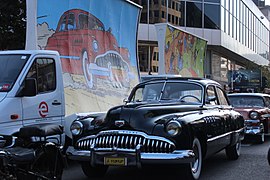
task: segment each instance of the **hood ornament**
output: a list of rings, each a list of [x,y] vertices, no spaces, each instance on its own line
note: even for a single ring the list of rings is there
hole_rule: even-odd
[[[123,127],[125,125],[125,121],[123,120],[116,120],[115,122],[115,126],[119,127]]]

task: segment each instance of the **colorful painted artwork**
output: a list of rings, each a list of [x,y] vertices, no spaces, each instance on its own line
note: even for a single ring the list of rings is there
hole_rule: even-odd
[[[132,87],[136,85],[139,81],[139,73],[137,63],[137,33],[139,18],[140,8],[129,2],[122,0],[106,1],[108,0],[78,0],[74,1],[70,0],[39,0],[37,4],[37,23],[38,43],[39,49],[55,50],[60,53],[66,94],[71,94],[66,100],[70,107],[67,111],[71,113],[77,112],[100,111],[107,110],[109,107],[121,104],[123,99],[127,97]],[[73,89],[80,89],[82,92],[75,91]]]
[[[187,77],[204,77],[204,62],[206,49],[207,41],[204,40],[198,37],[168,25],[166,29],[165,42],[165,48],[164,46],[165,52],[164,54],[165,58],[165,74],[174,74],[181,75]]]

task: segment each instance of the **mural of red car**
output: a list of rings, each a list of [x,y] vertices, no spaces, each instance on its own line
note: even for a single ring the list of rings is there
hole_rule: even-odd
[[[70,9],[61,16],[55,33],[49,38],[45,49],[56,50],[60,53],[61,57],[63,72],[66,73],[84,75],[87,84],[89,88],[94,88],[96,85],[96,79],[99,78],[106,79],[114,84],[116,83],[123,87],[130,88],[130,81],[134,76],[130,70],[130,57],[129,50],[123,47],[119,47],[116,38],[112,33],[112,29],[105,30],[104,24],[96,17],[88,12],[80,9]]]

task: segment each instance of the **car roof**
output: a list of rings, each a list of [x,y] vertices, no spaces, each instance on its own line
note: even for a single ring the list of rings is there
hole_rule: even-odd
[[[189,81],[196,82],[200,83],[204,85],[211,84],[213,84],[221,86],[219,83],[213,80],[205,78],[193,77],[183,77],[180,75],[143,75],[145,76],[141,76],[142,82],[147,82],[151,81],[151,82],[155,81],[166,80],[174,80]]]
[[[259,97],[265,96],[270,97],[270,95],[269,94],[261,93],[234,93],[232,94],[228,94],[228,97],[237,96],[261,96]]]

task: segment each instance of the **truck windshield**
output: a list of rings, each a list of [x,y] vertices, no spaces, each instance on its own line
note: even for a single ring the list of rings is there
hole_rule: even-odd
[[[20,73],[24,65],[27,61],[29,59],[30,55],[14,54],[1,54],[0,57],[0,92],[8,92],[12,87]]]

